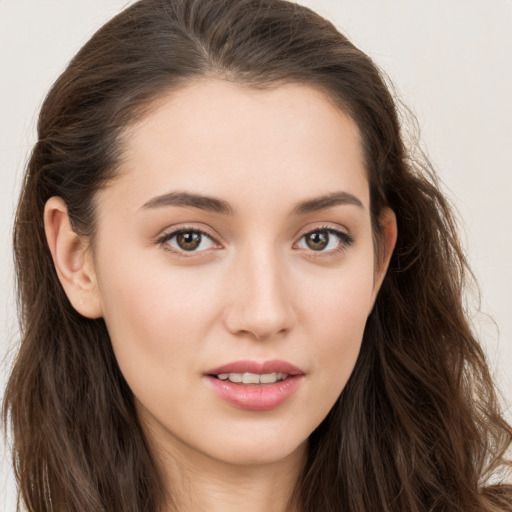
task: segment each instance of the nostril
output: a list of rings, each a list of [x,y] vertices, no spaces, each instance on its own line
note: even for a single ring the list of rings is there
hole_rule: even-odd
[[[293,296],[284,293],[284,288],[272,291],[267,287],[262,287],[261,283],[258,290],[248,290],[244,287],[243,292],[238,293],[232,288],[233,294],[231,298],[232,302],[228,308],[224,309],[223,317],[225,325],[228,331],[241,338],[246,336],[259,341],[264,341],[277,336],[281,337],[292,330],[296,322],[296,315],[293,306]]]

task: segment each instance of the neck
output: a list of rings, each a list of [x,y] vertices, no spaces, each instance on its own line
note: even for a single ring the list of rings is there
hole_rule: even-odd
[[[260,464],[232,464],[213,459],[203,454],[199,454],[187,446],[160,447],[153,452],[158,454],[158,462],[168,496],[168,505],[164,512],[196,512],[201,509],[210,512],[269,512],[299,512],[300,508],[294,499],[294,490],[305,461],[306,453],[306,443],[284,459]]]

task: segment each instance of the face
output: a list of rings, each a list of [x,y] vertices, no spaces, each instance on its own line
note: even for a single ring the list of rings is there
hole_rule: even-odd
[[[272,463],[302,451],[309,435],[330,411],[353,370],[381,276],[375,269],[369,206],[369,191],[358,130],[353,120],[336,110],[322,93],[302,85],[288,84],[262,92],[220,81],[201,81],[160,100],[151,113],[126,132],[124,156],[119,177],[97,194],[98,228],[92,256],[98,299],[121,371],[132,390],[144,428],[151,440],[171,453],[186,453],[235,464]]]

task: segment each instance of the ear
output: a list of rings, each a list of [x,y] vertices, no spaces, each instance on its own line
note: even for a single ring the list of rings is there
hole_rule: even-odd
[[[88,242],[74,231],[69,220],[67,207],[63,199],[59,197],[51,197],[45,205],[44,216],[45,233],[58,277],[70,302],[77,312],[88,318],[98,318],[102,316],[102,312],[92,257]]]
[[[376,252],[378,256],[378,260],[375,265],[374,280],[374,287],[372,293],[371,308],[373,308],[378,292],[381,286],[388,268],[389,264],[397,239],[397,223],[395,213],[389,207],[385,207],[382,211],[379,217],[379,224],[381,229],[382,235],[379,242],[383,245]]]

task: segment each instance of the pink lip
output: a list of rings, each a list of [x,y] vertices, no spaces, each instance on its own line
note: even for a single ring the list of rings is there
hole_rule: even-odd
[[[297,389],[305,373],[297,367],[284,361],[272,360],[261,363],[247,360],[229,363],[208,371],[205,376],[207,382],[214,392],[229,404],[237,408],[252,411],[264,411],[273,409],[284,403]],[[215,376],[224,373],[246,373],[246,372],[259,374],[268,373],[285,373],[289,375],[287,379],[270,384],[240,384],[218,379]]]
[[[303,371],[299,368],[285,361],[277,360],[270,360],[263,362],[259,362],[248,360],[242,360],[226,364],[205,372],[208,375],[217,375],[225,373],[246,373],[246,372],[259,374],[274,373],[285,373],[289,375],[303,375]]]

